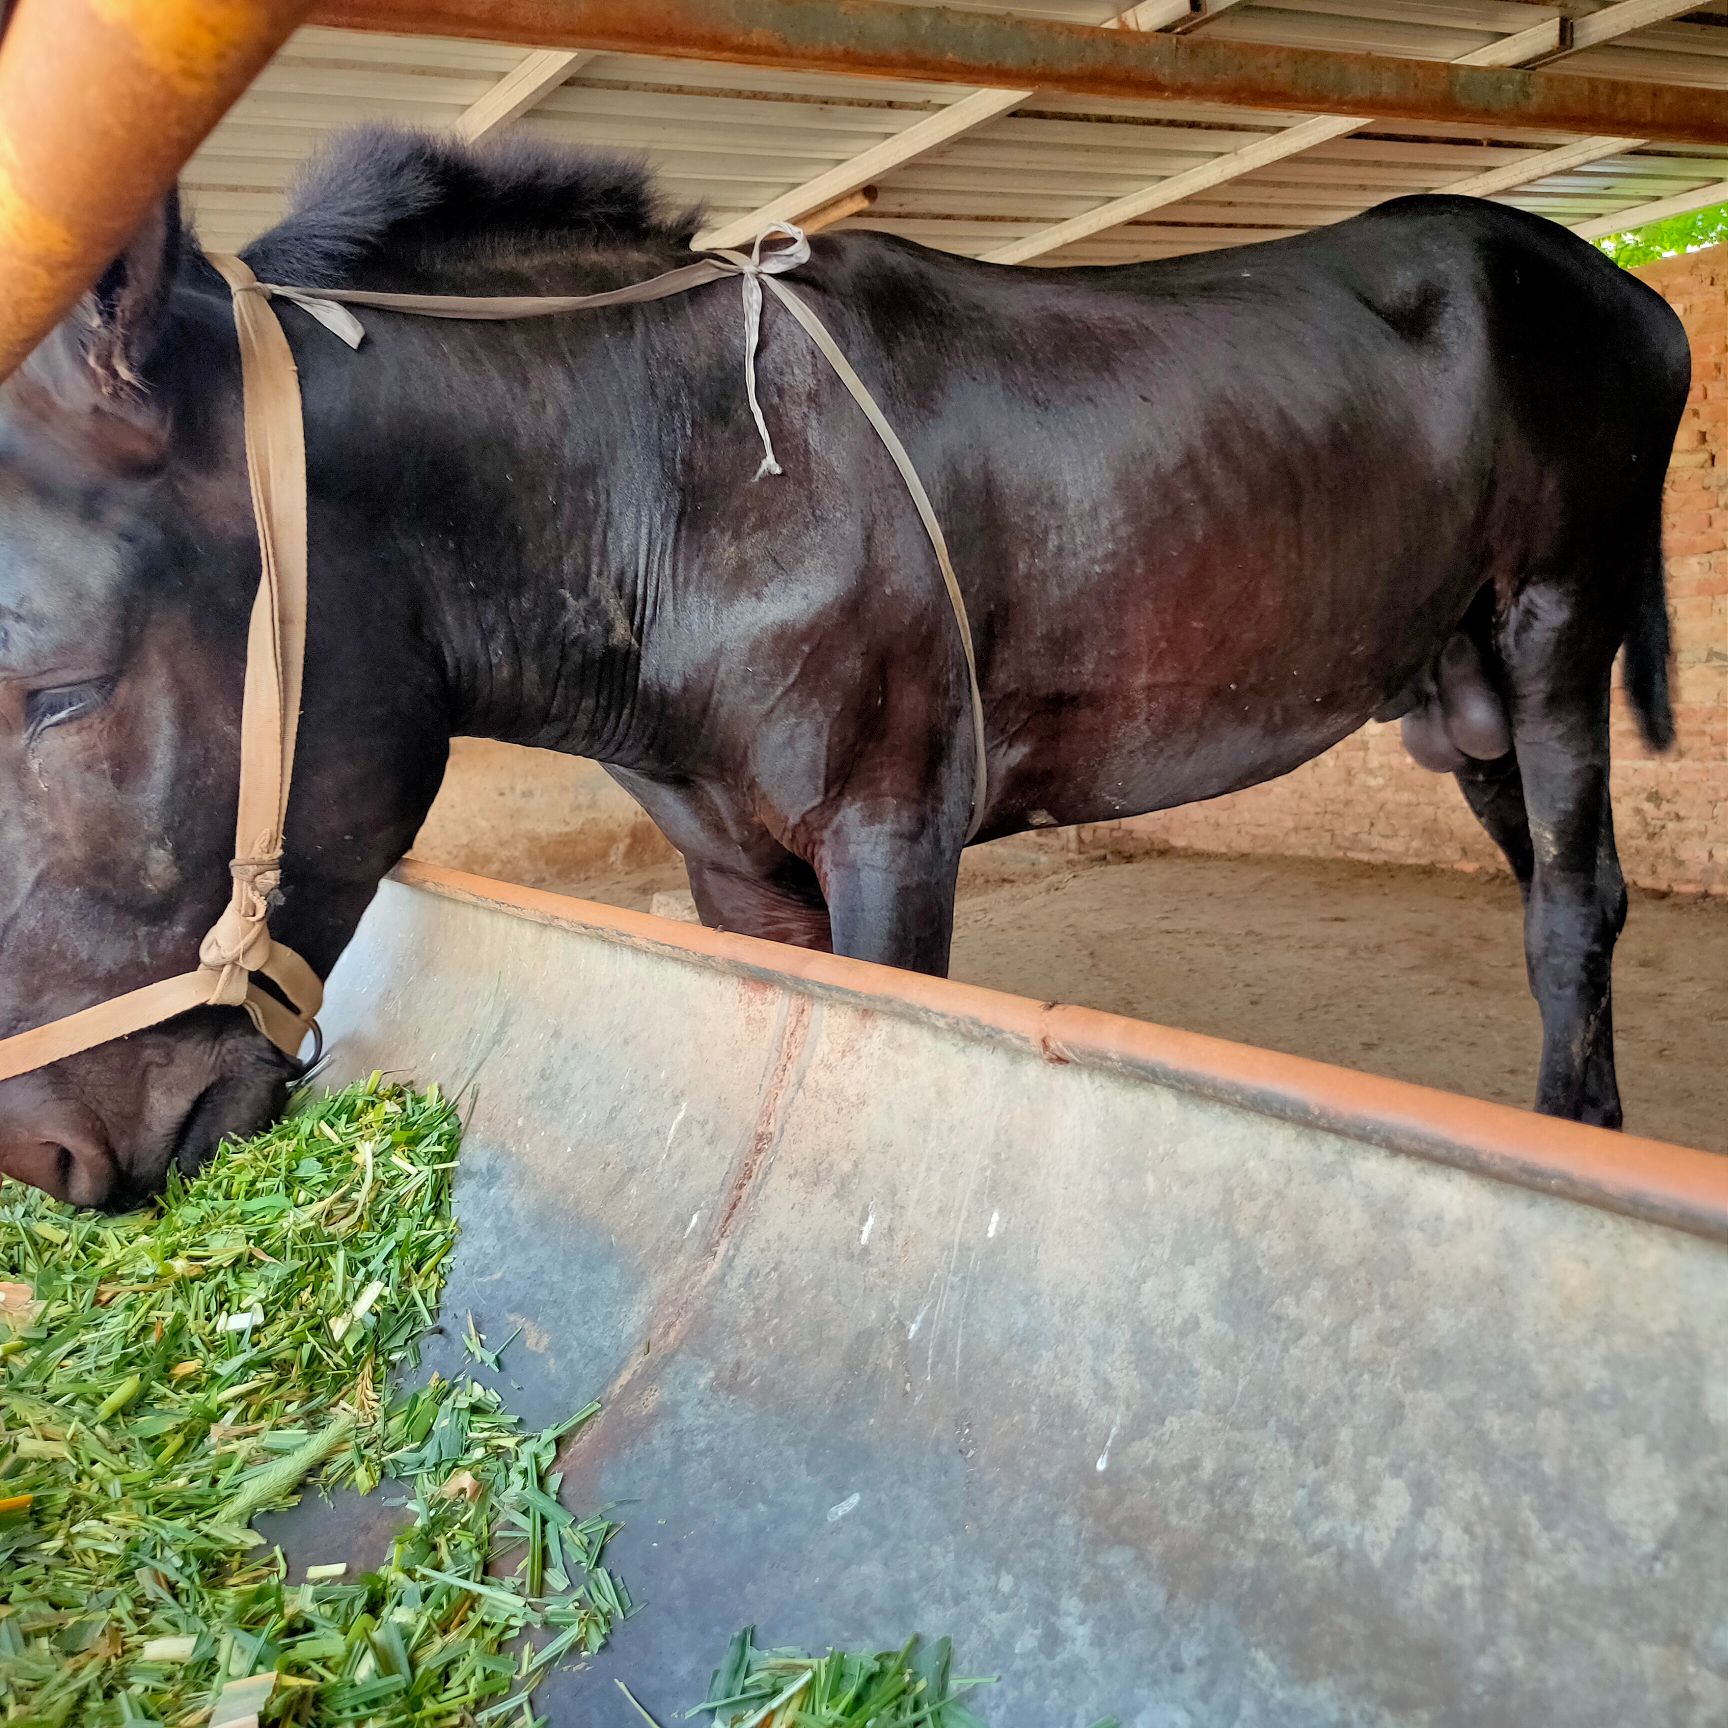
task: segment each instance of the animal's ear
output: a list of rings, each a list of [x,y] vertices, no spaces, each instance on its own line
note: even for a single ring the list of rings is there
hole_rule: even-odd
[[[163,327],[180,257],[183,233],[177,193],[171,191],[140,227],[130,244],[21,368],[17,388],[20,401],[58,443],[108,469],[137,473],[158,466],[166,452],[169,428],[165,405],[147,389],[145,367]]]

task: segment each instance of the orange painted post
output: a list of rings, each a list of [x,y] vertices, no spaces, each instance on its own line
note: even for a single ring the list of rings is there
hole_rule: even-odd
[[[13,370],[117,254],[205,136],[309,9],[309,0],[20,0],[0,44],[0,379]]]

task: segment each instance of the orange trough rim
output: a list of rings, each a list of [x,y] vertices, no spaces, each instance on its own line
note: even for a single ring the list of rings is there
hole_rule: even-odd
[[[1370,1144],[1728,1244],[1728,1156],[1562,1121],[1490,1102],[1073,1005],[1040,1002],[989,989],[691,925],[486,878],[409,858],[393,874],[407,886],[611,941],[670,952],[697,963],[846,994],[903,1016],[938,1015],[979,1036],[1011,1038],[1036,1050],[1048,1061],[1134,1073],[1279,1120],[1340,1132]]]

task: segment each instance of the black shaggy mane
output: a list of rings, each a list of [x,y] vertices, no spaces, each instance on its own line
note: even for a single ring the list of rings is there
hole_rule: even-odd
[[[289,215],[245,250],[249,263],[268,279],[307,286],[337,286],[374,260],[410,271],[448,271],[453,262],[530,263],[586,246],[688,246],[700,222],[701,210],[670,210],[641,159],[552,147],[520,133],[477,142],[372,125],[341,133],[305,166],[291,188]]]

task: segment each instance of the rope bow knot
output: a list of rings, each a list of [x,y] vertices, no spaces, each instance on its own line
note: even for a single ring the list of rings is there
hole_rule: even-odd
[[[784,273],[810,260],[810,243],[803,231],[783,221],[770,224],[756,238],[748,255],[724,249],[715,255],[735,265],[740,274],[745,318],[745,376],[747,400],[765,452],[754,479],[783,475],[760,402],[757,384],[757,355],[759,350],[764,302],[763,277]],[[788,242],[764,254],[764,243],[772,238]]]
[[[261,971],[269,961],[274,945],[267,925],[272,899],[279,887],[281,874],[281,851],[236,857],[230,866],[233,888],[230,902],[200,945],[200,965],[207,970],[241,973],[240,995],[230,1006],[244,999],[247,975]],[[224,988],[232,988],[230,980],[224,979]]]

